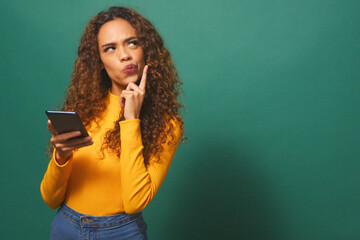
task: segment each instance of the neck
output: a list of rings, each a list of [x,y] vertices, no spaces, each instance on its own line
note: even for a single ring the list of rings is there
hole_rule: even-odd
[[[115,95],[120,96],[123,90],[125,90],[125,88],[121,86],[114,84],[113,83],[110,91],[110,92]]]

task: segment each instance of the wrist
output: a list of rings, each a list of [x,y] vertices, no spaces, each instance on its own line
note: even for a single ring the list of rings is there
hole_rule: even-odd
[[[69,154],[64,155],[60,154],[57,150],[55,153],[55,158],[56,162],[60,165],[64,165],[70,158],[72,154],[72,152]]]
[[[139,119],[139,117],[134,115],[127,115],[125,116],[124,114],[123,120],[130,120],[135,119]]]
[[[125,117],[124,120],[128,120],[137,119],[139,118],[133,117]]]

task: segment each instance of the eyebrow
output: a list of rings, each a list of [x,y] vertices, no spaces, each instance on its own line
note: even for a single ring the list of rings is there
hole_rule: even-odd
[[[112,42],[104,44],[100,47],[105,48],[103,47],[114,46],[115,44],[115,42]],[[126,38],[124,41],[124,42],[128,42],[134,39],[136,39],[136,37],[128,37],[130,38]]]

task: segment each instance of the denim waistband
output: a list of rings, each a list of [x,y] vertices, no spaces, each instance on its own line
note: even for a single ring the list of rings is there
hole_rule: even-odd
[[[66,217],[71,221],[82,226],[91,227],[106,227],[120,225],[124,224],[141,216],[142,212],[137,213],[135,214],[131,214],[121,213],[113,215],[105,216],[97,216],[82,214],[72,209],[65,204],[64,204],[60,207],[59,211]]]

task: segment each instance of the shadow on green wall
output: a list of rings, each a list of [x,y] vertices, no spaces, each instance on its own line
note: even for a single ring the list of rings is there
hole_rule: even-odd
[[[208,139],[208,142],[203,142],[201,146],[191,148],[195,151],[189,156],[193,156],[193,164],[187,173],[187,177],[179,187],[178,198],[178,205],[174,206],[174,211],[171,215],[175,217],[164,224],[165,239],[266,239],[276,239],[280,231],[275,219],[279,217],[278,207],[268,186],[268,180],[262,172],[260,167],[256,167],[253,163],[257,156],[248,151],[245,146],[235,146],[230,139],[211,139],[212,136],[203,136],[202,139]]]

